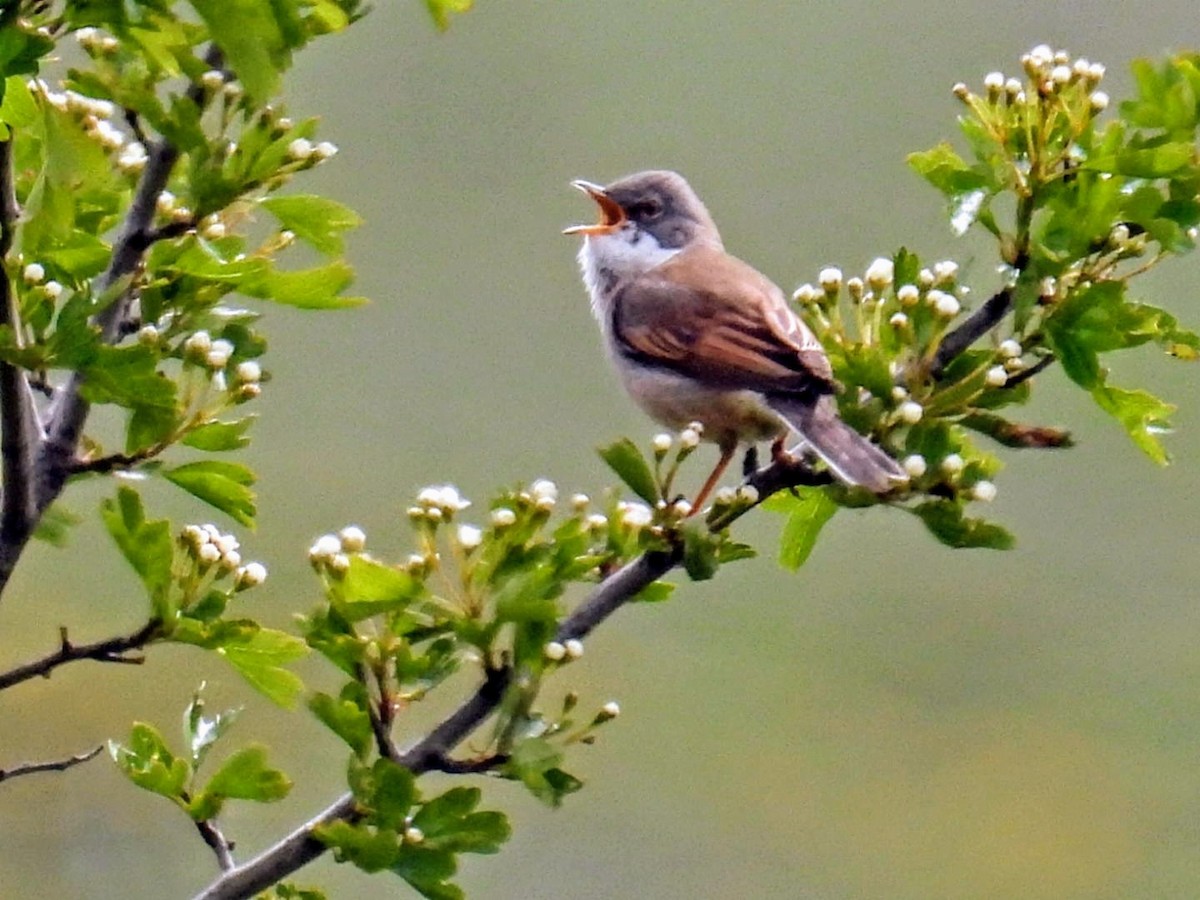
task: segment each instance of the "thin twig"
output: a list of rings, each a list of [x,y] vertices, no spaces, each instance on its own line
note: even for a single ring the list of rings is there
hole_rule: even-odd
[[[42,772],[61,772],[86,762],[96,757],[102,750],[104,746],[100,745],[86,752],[70,756],[63,759],[52,761],[24,763],[5,769],[0,769],[0,782],[26,775]]]
[[[935,377],[943,371],[947,365],[1003,319],[1012,307],[1013,299],[1013,292],[1011,288],[1004,288],[990,298],[942,340],[934,356],[931,373]]]
[[[87,644],[76,645],[70,641],[65,628],[60,629],[60,646],[58,650],[41,658],[14,668],[0,674],[0,691],[36,677],[49,677],[54,670],[64,664],[85,659],[108,663],[139,665],[145,660],[141,654],[131,655],[160,636],[161,624],[156,620],[151,620],[138,630],[128,635],[115,637]]]
[[[195,823],[197,829],[204,841],[213,851],[217,858],[218,864],[223,872],[228,872],[236,867],[236,861],[232,854],[234,846],[231,842],[227,840],[214,819],[209,819]]]
[[[0,501],[0,547],[24,545],[37,519],[35,500],[33,470],[41,430],[26,374],[19,366],[0,360],[0,451],[3,491]],[[12,247],[19,213],[15,192],[12,153],[12,137],[0,143],[0,261],[5,260]],[[12,283],[7,274],[0,273],[0,326],[7,326],[11,331],[13,340],[20,346],[21,330]]]
[[[1013,388],[1043,371],[1055,362],[1056,358],[1052,353],[1042,357],[1035,363],[1027,368],[1015,373],[1009,377],[1005,385],[1006,388]]]

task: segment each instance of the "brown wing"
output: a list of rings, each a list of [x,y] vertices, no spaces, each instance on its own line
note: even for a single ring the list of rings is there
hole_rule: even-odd
[[[715,248],[697,246],[683,251],[658,268],[630,282],[615,297],[612,327],[623,352],[645,363],[666,367],[714,386],[774,392],[832,391],[832,372],[821,345],[803,322],[789,309],[780,289],[755,269]]]

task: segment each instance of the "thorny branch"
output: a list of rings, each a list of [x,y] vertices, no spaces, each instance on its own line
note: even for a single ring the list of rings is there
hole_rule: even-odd
[[[83,753],[73,755],[59,760],[38,762],[22,763],[6,769],[0,769],[0,782],[27,775],[42,772],[61,772],[86,762],[96,757],[102,750],[104,746],[98,746]]]
[[[65,628],[60,628],[60,646],[58,650],[43,657],[0,674],[0,691],[36,677],[49,677],[56,668],[67,663],[88,659],[100,662],[134,665],[142,664],[144,656],[135,652],[159,637],[161,624],[156,620],[152,620],[138,630],[128,635],[120,636],[85,644],[76,645],[70,641]]]

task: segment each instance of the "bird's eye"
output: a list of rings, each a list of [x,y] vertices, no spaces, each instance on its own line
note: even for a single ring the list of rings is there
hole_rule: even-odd
[[[662,202],[656,198],[651,197],[635,203],[628,211],[631,218],[641,221],[653,221],[662,216],[664,210]]]

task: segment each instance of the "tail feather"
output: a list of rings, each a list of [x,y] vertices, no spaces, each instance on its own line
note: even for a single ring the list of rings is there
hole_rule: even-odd
[[[861,486],[875,493],[886,493],[908,479],[907,474],[888,454],[842,421],[837,414],[836,403],[832,396],[825,395],[816,399],[786,396],[771,396],[769,404],[798,432],[838,478],[851,485]]]

